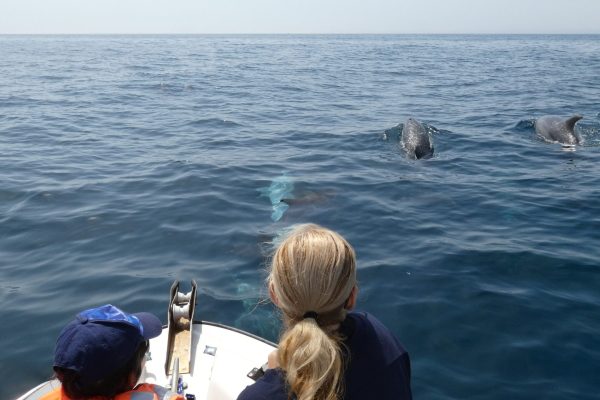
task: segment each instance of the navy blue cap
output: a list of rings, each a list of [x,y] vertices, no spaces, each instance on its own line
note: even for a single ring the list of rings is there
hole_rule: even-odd
[[[157,317],[149,313],[128,314],[116,307],[109,304],[99,307],[83,311],[63,329],[58,338],[56,344],[54,358],[54,366],[69,369],[78,373],[82,381],[91,383],[106,378],[131,359],[141,342],[159,336],[162,331],[162,324]]]

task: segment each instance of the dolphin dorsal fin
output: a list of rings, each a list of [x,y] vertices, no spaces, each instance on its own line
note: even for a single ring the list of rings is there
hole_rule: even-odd
[[[565,124],[569,130],[573,131],[576,122],[583,118],[583,116],[579,115],[574,115],[574,116],[570,118],[565,121]]]

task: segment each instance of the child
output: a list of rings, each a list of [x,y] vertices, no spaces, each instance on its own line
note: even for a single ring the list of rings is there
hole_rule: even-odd
[[[161,321],[151,313],[129,314],[110,304],[81,312],[61,332],[56,343],[54,358],[54,368],[55,374],[62,386],[43,396],[41,400],[184,400],[183,396],[171,392],[159,386],[147,384],[136,385],[144,366],[150,339],[159,336],[162,331]]]

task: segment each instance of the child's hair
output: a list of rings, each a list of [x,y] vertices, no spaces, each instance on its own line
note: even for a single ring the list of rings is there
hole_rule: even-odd
[[[142,341],[133,355],[126,363],[125,365],[106,378],[92,383],[83,382],[79,374],[75,371],[66,368],[54,367],[55,375],[59,380],[66,395],[73,400],[84,400],[90,398],[102,398],[111,399],[116,395],[133,389],[131,381],[137,382],[142,372],[142,365],[149,347],[148,341]]]
[[[349,243],[341,236],[335,232],[314,224],[297,225],[282,240],[273,255],[268,283],[279,307],[284,315],[285,329],[279,343],[279,363],[285,372],[290,391],[300,400],[332,400],[340,398],[343,388],[342,338],[336,333],[336,327],[346,318],[346,307],[353,289],[356,285],[356,269],[355,252]]]

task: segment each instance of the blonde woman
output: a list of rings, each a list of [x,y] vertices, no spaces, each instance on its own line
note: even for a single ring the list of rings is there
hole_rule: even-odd
[[[412,398],[410,384],[410,362],[408,354],[391,332],[369,313],[349,312],[354,308],[357,298],[356,266],[354,250],[346,240],[337,233],[314,224],[297,225],[282,239],[273,256],[268,279],[268,286],[271,299],[282,312],[284,328],[279,344],[279,349],[269,357],[269,367],[264,376],[240,394],[237,400],[294,400],[386,399],[403,400]]]

